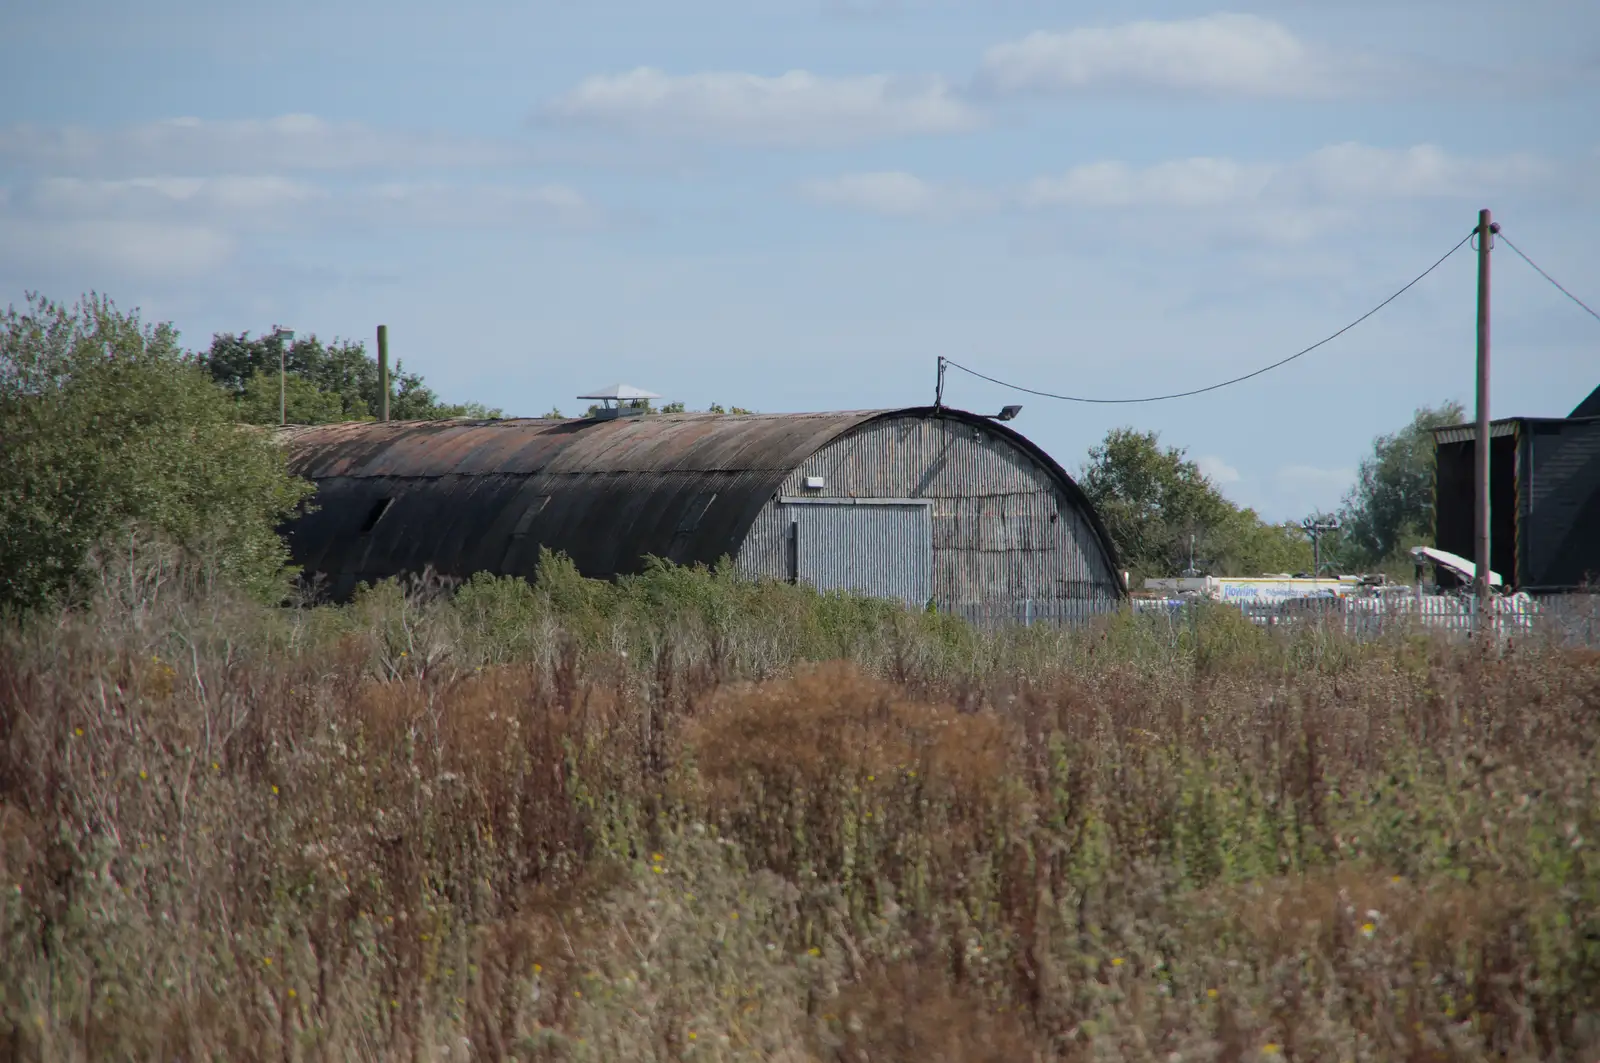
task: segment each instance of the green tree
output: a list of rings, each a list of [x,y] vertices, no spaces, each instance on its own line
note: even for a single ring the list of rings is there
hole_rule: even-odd
[[[243,389],[235,395],[237,420],[256,425],[277,425],[282,414],[290,424],[323,424],[371,418],[350,416],[342,396],[336,392],[322,390],[302,376],[290,374],[284,378],[281,398],[279,375],[256,372],[245,383]]]
[[[0,423],[6,460],[0,463],[0,609],[33,609],[71,591],[92,549],[109,536],[134,526],[154,532],[183,547],[204,546],[225,577],[269,599],[285,591],[287,551],[276,527],[311,493],[311,485],[288,475],[283,454],[267,434],[239,426],[232,402],[179,347],[177,333],[167,324],[149,326],[95,294],[71,308],[31,294],[23,311],[11,306],[0,321]]]
[[[1400,564],[1410,547],[1432,542],[1434,527],[1434,494],[1435,452],[1431,429],[1460,423],[1466,418],[1463,405],[1452,401],[1437,407],[1417,408],[1410,423],[1396,433],[1376,437],[1371,455],[1362,461],[1355,486],[1345,500],[1341,510],[1341,560],[1350,565],[1379,566]]]
[[[1192,552],[1196,567],[1211,574],[1235,575],[1308,569],[1311,549],[1296,526],[1267,524],[1250,508],[1241,509],[1225,498],[1181,448],[1160,445],[1158,433],[1121,428],[1109,432],[1102,443],[1092,448],[1080,482],[1110,533],[1121,561],[1136,578],[1177,575],[1189,566]]]
[[[649,399],[625,400],[619,404],[623,409],[643,411],[644,415],[659,414],[678,414],[690,412],[683,401],[675,401],[656,408]],[[726,409],[719,404],[711,404],[705,412],[715,414],[749,415],[755,411],[735,406]],[[584,417],[594,417],[605,409],[604,404],[596,403],[588,407]],[[553,410],[548,416],[559,416],[559,411]]]
[[[286,347],[282,334],[274,333],[252,338],[248,332],[240,334],[218,333],[199,360],[215,381],[237,398],[240,418],[255,424],[278,424],[280,355],[286,377],[284,382],[290,423],[327,423],[336,421],[373,419],[382,408],[378,364],[360,342],[337,340],[325,345],[314,335],[298,337]],[[418,374],[406,372],[398,360],[391,374],[390,417],[397,420],[433,420],[458,417],[493,418],[502,416],[501,411],[476,403],[444,404]]]

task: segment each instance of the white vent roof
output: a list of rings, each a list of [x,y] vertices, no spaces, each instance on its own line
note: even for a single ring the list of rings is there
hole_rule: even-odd
[[[626,384],[618,383],[604,388],[598,389],[593,393],[576,396],[580,400],[601,400],[624,401],[662,398],[661,396]]]
[[[1476,566],[1474,562],[1455,554],[1435,548],[1417,545],[1411,552],[1414,558],[1421,560],[1425,559],[1448,568],[1457,574],[1471,580],[1476,580]],[[1490,586],[1501,586],[1503,581],[1501,575],[1490,570]]]

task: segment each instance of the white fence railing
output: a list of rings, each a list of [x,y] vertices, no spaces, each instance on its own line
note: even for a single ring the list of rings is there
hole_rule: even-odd
[[[1479,611],[1476,597],[1408,594],[1390,594],[1381,596],[1339,599],[1304,599],[1273,603],[1240,603],[1235,606],[1256,623],[1274,627],[1300,625],[1336,630],[1353,637],[1374,637],[1405,631],[1436,631],[1465,636],[1484,629],[1506,638],[1542,636],[1569,645],[1600,647],[1600,595],[1553,595],[1534,598],[1519,596],[1494,599],[1486,616]],[[1134,600],[1136,613],[1186,619],[1194,607],[1194,600]]]
[[[1256,623],[1275,628],[1314,627],[1360,639],[1408,632],[1431,631],[1466,637],[1485,629],[1505,638],[1544,637],[1566,645],[1600,648],[1600,594],[1572,594],[1531,597],[1520,595],[1493,599],[1487,618],[1479,613],[1476,597],[1392,593],[1369,597],[1292,599],[1273,602],[1226,602],[1197,598],[1139,599],[1121,603],[1112,599],[998,601],[957,606],[950,611],[978,627],[992,629],[1016,626],[1075,626],[1125,610],[1171,628],[1174,634],[1195,622],[1197,607],[1235,608]]]

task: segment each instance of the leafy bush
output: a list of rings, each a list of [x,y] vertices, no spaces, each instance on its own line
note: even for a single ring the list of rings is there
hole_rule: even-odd
[[[283,456],[264,434],[234,425],[230,402],[180,350],[176,333],[167,325],[148,326],[97,296],[71,308],[34,296],[23,311],[11,306],[0,321],[0,414],[5,450],[0,476],[0,610],[34,609],[72,590],[96,546],[117,552],[108,539],[135,527],[204,553],[220,575],[267,597],[282,596],[287,552],[274,528],[312,489],[287,475]]]

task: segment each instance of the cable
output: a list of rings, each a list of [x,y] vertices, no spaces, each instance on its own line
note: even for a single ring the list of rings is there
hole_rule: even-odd
[[[1523,252],[1505,235],[1503,229],[1497,234],[1499,239],[1505,243],[1521,258],[1551,284],[1593,317],[1600,321],[1600,314],[1559,283]]]
[[[945,358],[945,363],[970,375],[1015,391],[1064,401],[1097,404],[1129,404],[1162,401],[1193,396],[1213,391],[1246,381],[1287,364],[1317,349],[1342,335],[1375,314],[1430,274],[1470,240],[1475,232],[1476,228],[1419,275],[1361,316],[1323,339],[1283,359],[1241,376],[1215,384],[1187,391],[1135,398],[1108,399],[1064,395],[1029,388],[1007,382],[979,372]]]

